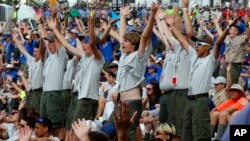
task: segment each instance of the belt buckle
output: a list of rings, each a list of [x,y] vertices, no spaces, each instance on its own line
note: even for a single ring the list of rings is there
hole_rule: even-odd
[[[195,100],[196,98],[196,96],[192,95],[187,97],[189,98],[187,99],[191,100]]]

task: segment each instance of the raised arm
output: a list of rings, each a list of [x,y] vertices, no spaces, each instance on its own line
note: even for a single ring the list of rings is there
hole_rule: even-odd
[[[214,50],[214,57],[217,59],[219,55],[219,51],[222,43],[225,39],[228,33],[230,28],[235,24],[236,24],[237,20],[241,17],[240,16],[238,17],[237,18],[233,20],[233,22],[229,24],[222,34],[221,37],[220,35],[215,45]]]
[[[162,29],[160,30],[159,31],[161,38],[161,39],[164,44],[166,48],[170,46],[169,45],[167,38],[165,36],[166,33],[165,33],[163,29],[164,29],[163,27],[163,25],[164,27],[163,22],[165,22],[165,14],[161,8],[158,8],[157,11],[155,18],[158,28],[158,29]]]
[[[100,44],[106,43],[105,42],[107,39],[109,35],[109,31],[110,32],[112,27],[116,22],[120,20],[119,18],[113,20],[109,22],[108,21],[108,26],[107,23],[105,21],[101,21],[101,28],[103,28],[105,30],[100,40]]]
[[[167,14],[165,19],[168,24],[171,28],[172,32],[177,39],[182,45],[182,46],[186,51],[187,53],[190,46],[189,42],[187,41],[185,37],[174,25],[174,17],[170,15]]]
[[[212,18],[217,31],[219,35],[220,36],[221,36],[223,31],[222,30],[219,24],[219,21],[216,15],[214,15],[216,14],[212,15]]]
[[[43,38],[48,36],[48,34],[44,27],[42,19],[41,20],[43,13],[40,11],[35,14],[35,19],[38,24],[38,27],[40,31],[42,39]]]
[[[120,40],[120,36],[119,33],[111,29],[109,33],[109,35],[119,42],[121,44]]]
[[[55,21],[52,19],[47,19],[48,26],[49,26],[51,30],[52,28],[55,35],[62,44],[63,46],[67,48],[70,52],[79,57],[81,57],[83,54],[76,49],[75,47],[71,46],[61,33],[60,33],[56,27],[56,21]]]
[[[89,36],[90,34],[90,40],[89,44],[94,55],[96,60],[100,60],[102,59],[102,55],[100,51],[97,49],[96,44],[96,38],[94,30],[95,29],[94,25],[95,27],[95,12],[93,15],[92,13],[89,17],[89,25],[90,31]]]
[[[12,34],[13,40],[15,44],[18,48],[22,54],[23,54],[27,57],[29,54],[26,50],[24,46],[21,44],[17,38],[18,38],[18,33],[14,32]]]
[[[140,57],[142,57],[146,49],[147,45],[147,41],[151,38],[151,34],[152,32],[155,19],[154,19],[157,9],[159,5],[154,3],[153,3],[151,7],[151,11],[150,16],[145,29],[142,34],[141,37],[140,45],[138,51]]]
[[[189,10],[189,0],[182,0],[182,5],[183,11],[184,21],[187,35],[190,37],[192,37],[194,35],[193,30],[192,24],[190,18],[188,8]]]
[[[27,92],[29,90],[28,83],[28,82],[24,75],[24,72],[20,69],[18,72],[19,77],[20,76],[23,83]]]
[[[161,35],[158,29],[154,26],[153,28],[153,32],[157,37],[158,38],[162,41],[163,40]]]
[[[126,26],[127,28],[126,21],[126,17],[130,14],[131,10],[130,11],[130,6],[125,6],[121,8],[120,13],[120,19],[121,17],[120,21],[120,25],[119,32],[120,38],[119,42],[122,43],[123,39],[124,34],[125,36],[126,30]]]

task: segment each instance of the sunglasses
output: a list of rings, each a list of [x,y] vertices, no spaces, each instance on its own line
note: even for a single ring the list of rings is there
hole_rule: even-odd
[[[210,44],[203,42],[195,42],[195,46],[199,46],[210,45]]]

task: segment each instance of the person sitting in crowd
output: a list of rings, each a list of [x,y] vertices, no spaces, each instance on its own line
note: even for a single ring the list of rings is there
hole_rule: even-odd
[[[242,86],[238,84],[233,84],[231,87],[226,89],[227,94],[229,94],[230,98],[215,108],[210,112],[211,118],[211,136],[213,137],[216,130],[215,130],[217,125],[218,126],[217,133],[215,140],[220,140],[230,120],[230,118],[233,114],[234,116],[237,110],[238,111],[244,108],[244,107],[248,102],[248,100],[246,98],[246,94]]]

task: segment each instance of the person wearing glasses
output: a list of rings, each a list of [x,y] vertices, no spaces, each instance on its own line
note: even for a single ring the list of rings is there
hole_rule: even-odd
[[[209,101],[208,92],[210,88],[212,75],[215,67],[215,62],[219,55],[220,46],[223,41],[226,37],[228,30],[235,24],[239,17],[235,19],[232,23],[230,23],[226,29],[219,38],[216,43],[212,51],[211,52],[212,46],[212,39],[207,35],[200,37],[193,37],[191,38],[195,43],[193,48],[190,44],[177,28],[176,28],[174,24],[174,20],[173,16],[166,19],[167,22],[171,28],[174,35],[180,42],[182,46],[186,51],[188,53],[189,57],[188,61],[191,63],[189,75],[189,89],[185,107],[184,109],[183,124],[182,140],[188,141],[201,140],[211,140],[210,135],[210,111],[208,101]],[[202,128],[199,127],[202,126]]]
[[[147,107],[145,109],[142,113],[141,117],[140,122],[144,123],[145,127],[145,139],[147,139],[150,137],[150,133],[152,129],[154,132],[158,124],[158,116],[155,116],[149,113],[152,113],[150,112],[158,108],[159,110],[160,101],[161,91],[159,87],[159,83],[156,81],[154,81],[146,85],[147,98],[143,101],[143,107]]]

